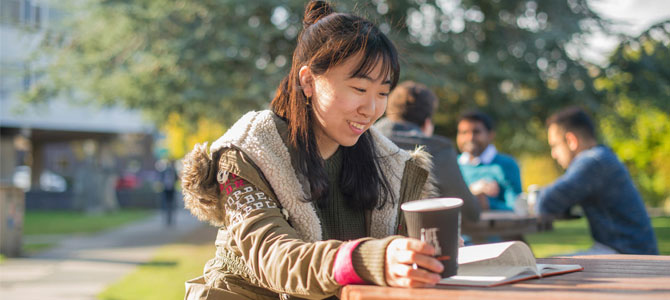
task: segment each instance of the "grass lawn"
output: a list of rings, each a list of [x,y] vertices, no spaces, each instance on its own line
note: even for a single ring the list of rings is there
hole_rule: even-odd
[[[185,291],[184,282],[201,275],[206,261],[213,257],[215,252],[214,240],[201,244],[194,245],[186,244],[173,244],[162,247],[150,263],[139,266],[137,270],[125,277],[120,281],[110,286],[98,296],[98,299],[112,300],[133,299],[156,300],[183,299]]]
[[[152,214],[154,211],[142,210],[124,210],[108,214],[88,214],[80,212],[60,211],[26,211],[25,216],[23,230],[24,235],[68,234],[92,233],[111,228],[142,219]]]
[[[28,242],[32,237],[54,235],[57,241],[60,235],[83,234],[89,234],[120,226],[127,223],[143,219],[152,214],[154,211],[144,210],[124,210],[108,214],[88,214],[80,212],[60,211],[27,211],[25,214],[23,229],[24,239],[23,252],[28,255],[48,248],[54,245],[54,239],[47,239],[44,241],[32,243]]]
[[[42,243],[33,243],[25,242],[24,240],[22,247],[22,255],[29,255],[37,253],[52,247],[55,243],[40,242]]]
[[[109,300],[138,299],[159,300],[184,299],[184,282],[201,275],[204,263],[214,255],[213,241],[200,244],[174,244],[161,247],[151,263],[140,266],[137,270],[111,286],[97,297],[100,299]],[[591,240],[585,219],[554,222],[554,231],[527,236],[528,241],[537,257],[545,257],[553,255],[566,253],[590,247]],[[652,219],[661,254],[670,255],[670,217],[658,217]]]
[[[536,257],[545,257],[570,253],[587,249],[591,246],[592,242],[587,223],[585,218],[574,220],[554,222],[554,230],[550,232],[544,232],[526,236],[527,241],[530,245]],[[652,219],[652,224],[657,238],[660,254],[665,255],[670,255],[670,217],[657,217]]]

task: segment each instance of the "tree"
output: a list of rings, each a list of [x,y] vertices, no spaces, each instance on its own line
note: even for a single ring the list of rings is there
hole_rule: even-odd
[[[456,119],[460,111],[476,108],[492,115],[498,122],[498,146],[511,153],[536,152],[546,149],[543,121],[551,111],[569,104],[578,103],[591,107],[598,106],[598,95],[592,88],[591,79],[584,65],[580,62],[578,48],[584,46],[584,35],[605,25],[589,8],[585,1],[415,1],[420,4],[408,6],[405,16],[406,33],[396,39],[405,51],[404,57],[407,61],[406,76],[434,86],[442,100],[435,121],[439,132],[451,136],[455,134]]]
[[[53,61],[45,71],[49,75],[29,92],[26,98],[36,101],[69,91],[102,104],[120,104],[144,110],[160,124],[176,113],[185,124],[196,124],[202,118],[231,125],[244,111],[266,107],[281,79],[287,72],[306,1],[183,0],[179,1],[157,0],[83,0],[75,2],[64,27],[48,34],[42,52]],[[552,1],[502,0],[486,1],[464,0],[386,0],[360,1],[337,1],[338,11],[352,11],[371,19],[398,44],[403,62],[402,77],[423,82],[435,88],[442,101],[435,121],[439,134],[452,135],[455,131],[455,120],[460,110],[477,107],[493,115],[498,122],[499,147],[514,153],[544,149],[542,121],[552,109],[577,102],[596,108],[598,98],[586,69],[579,61],[578,49],[582,43],[582,36],[593,28],[602,27],[602,22],[588,7],[585,0]]]
[[[229,124],[245,111],[260,108],[268,103],[277,84],[286,71],[297,29],[298,17],[288,15],[289,6],[282,5],[283,1],[190,1],[142,0],[135,1],[108,0],[71,2],[63,10],[70,12],[62,26],[50,32],[44,40],[43,54],[52,58],[46,71],[48,77],[30,91],[26,98],[34,101],[43,100],[58,93],[77,91],[70,96],[78,96],[104,105],[120,103],[127,107],[142,109],[159,123],[166,121],[171,114],[176,113],[188,124],[195,124],[201,117]]]
[[[605,102],[598,114],[603,137],[627,166],[647,203],[655,207],[664,201],[670,201],[670,24],[669,20],[654,25],[638,36],[625,39],[616,49],[610,58],[610,64],[595,81],[595,86],[606,93]]]

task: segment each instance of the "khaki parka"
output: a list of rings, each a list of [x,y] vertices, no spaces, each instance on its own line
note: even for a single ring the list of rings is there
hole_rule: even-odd
[[[291,299],[296,298],[321,299],[335,296],[342,287],[334,280],[333,263],[338,249],[345,242],[336,240],[322,240],[321,225],[311,202],[300,201],[309,198],[309,184],[306,178],[300,176],[293,167],[296,157],[287,142],[288,129],[286,123],[271,111],[249,112],[212,145],[208,155],[206,145],[198,145],[185,157],[182,181],[185,205],[194,215],[219,227],[216,243],[216,256],[205,265],[204,275],[186,283],[186,299]],[[398,206],[404,202],[432,196],[436,193],[430,177],[430,155],[420,149],[410,153],[400,149],[374,129],[370,129],[382,162],[382,168],[392,188],[396,201],[381,208],[366,212],[365,216],[368,238],[364,238],[357,249],[361,263],[355,265],[358,275],[374,284],[385,285],[384,272],[385,248],[397,234],[404,234],[403,220]],[[256,196],[244,198],[234,192],[230,194],[221,191],[219,187],[231,177],[237,176],[252,184],[245,191]]]

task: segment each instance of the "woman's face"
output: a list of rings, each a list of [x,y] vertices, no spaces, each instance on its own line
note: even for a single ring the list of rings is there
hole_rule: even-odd
[[[322,75],[314,75],[307,69],[305,74],[301,71],[301,83],[306,96],[311,97],[314,125],[314,131],[321,156],[325,159],[331,156],[339,146],[351,146],[355,144],[363,133],[371,127],[374,123],[385,111],[391,84],[389,77],[382,78],[382,64],[381,59],[369,75],[361,77],[352,77],[362,57],[360,53],[349,58],[340,64],[331,68]],[[303,84],[303,75],[311,75],[311,83],[309,77],[305,77],[305,81]]]

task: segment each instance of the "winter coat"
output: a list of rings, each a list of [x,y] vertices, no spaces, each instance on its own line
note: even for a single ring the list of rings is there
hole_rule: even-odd
[[[208,262],[203,276],[187,282],[186,299],[288,299],[292,297],[316,299],[331,297],[337,294],[342,286],[334,279],[333,266],[338,249],[348,243],[340,240],[322,240],[322,228],[312,202],[301,201],[310,197],[308,179],[298,174],[292,164],[294,156],[287,142],[288,129],[286,122],[270,111],[248,112],[220,138],[213,143],[208,154],[205,145],[199,145],[185,158],[182,179],[185,205],[197,217],[220,227],[216,242],[216,257]],[[365,212],[367,233],[371,238],[359,239],[362,256],[356,270],[363,270],[362,277],[375,284],[386,285],[384,278],[385,247],[399,234],[404,234],[403,219],[398,206],[402,203],[434,195],[434,188],[429,177],[430,155],[420,149],[411,153],[400,149],[377,131],[370,128],[381,162],[396,201],[380,208]],[[243,178],[262,194],[251,203],[227,193],[220,188],[232,176]]]

